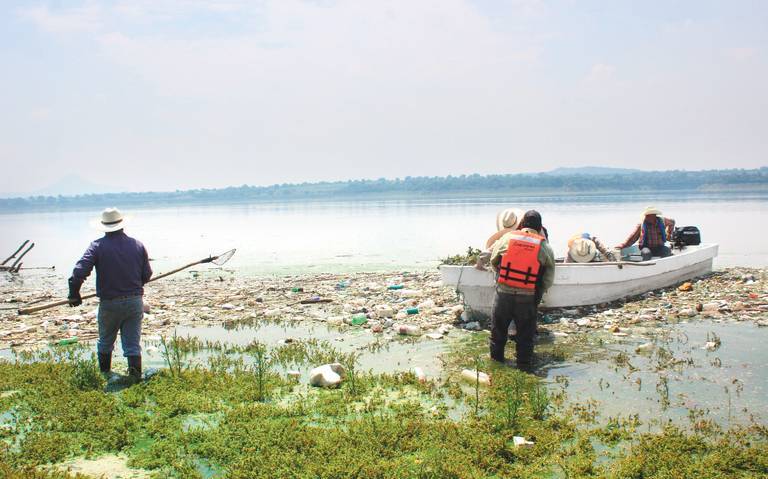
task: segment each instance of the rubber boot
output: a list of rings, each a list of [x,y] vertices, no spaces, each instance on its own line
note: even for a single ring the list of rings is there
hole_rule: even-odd
[[[98,361],[100,372],[106,377],[110,376],[111,368],[111,364],[112,354],[102,353],[98,353]]]
[[[142,376],[142,365],[141,356],[127,356],[128,368],[128,376],[132,383],[137,383],[141,382]]]

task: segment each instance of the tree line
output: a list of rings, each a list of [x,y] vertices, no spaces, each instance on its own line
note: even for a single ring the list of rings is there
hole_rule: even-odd
[[[686,171],[682,170],[625,172],[600,174],[574,174],[558,175],[546,173],[528,174],[464,175],[456,176],[410,177],[390,179],[357,180],[260,186],[243,186],[214,189],[179,190],[171,192],[151,192],[88,194],[72,196],[34,196],[23,198],[0,199],[0,211],[20,211],[40,209],[66,209],[84,207],[101,207],[105,205],[164,205],[175,204],[337,199],[397,196],[410,197],[424,195],[489,193],[508,194],[537,192],[556,194],[603,192],[616,192],[673,191],[677,190],[696,191],[711,189],[764,189],[768,184],[768,166],[757,169],[741,169]]]

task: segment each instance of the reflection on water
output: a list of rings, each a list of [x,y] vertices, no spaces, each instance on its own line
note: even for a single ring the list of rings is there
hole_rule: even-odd
[[[680,424],[709,418],[724,426],[765,421],[768,417],[768,352],[764,346],[768,338],[768,328],[760,328],[750,323],[731,323],[695,322],[647,331],[644,338],[628,338],[617,343],[607,332],[604,345],[586,345],[567,362],[551,365],[546,371],[554,389],[564,388],[570,398],[586,407],[590,398],[597,401],[591,405],[603,421],[611,417],[625,417],[629,414],[638,414],[643,423],[656,428],[670,421]],[[712,339],[719,339],[721,345],[704,347]],[[645,351],[635,352],[643,344]]]
[[[146,243],[156,271],[165,271],[181,264],[235,247],[239,252],[227,266],[252,274],[266,274],[433,268],[438,258],[464,251],[468,245],[481,246],[494,228],[496,212],[507,206],[538,209],[542,214],[557,255],[564,255],[567,238],[578,232],[588,231],[611,246],[623,240],[638,220],[642,208],[653,202],[681,225],[696,225],[701,228],[703,241],[721,243],[718,265],[768,265],[768,245],[764,240],[766,227],[758,220],[768,214],[768,194],[751,195],[666,193],[653,195],[535,196],[507,200],[497,197],[477,197],[457,199],[367,201],[313,203],[199,205],[168,208],[145,208],[129,211],[133,218],[126,231]],[[0,255],[10,254],[26,238],[37,243],[25,262],[27,266],[55,266],[60,275],[67,275],[90,241],[100,235],[87,225],[99,211],[67,211],[0,215]],[[738,225],[738,234],[724,224]]]

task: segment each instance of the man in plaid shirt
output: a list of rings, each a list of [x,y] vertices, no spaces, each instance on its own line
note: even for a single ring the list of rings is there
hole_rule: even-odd
[[[637,242],[641,251],[642,257],[644,261],[650,260],[653,256],[664,257],[670,256],[672,253],[666,243],[671,236],[674,230],[675,223],[674,219],[662,217],[661,211],[654,207],[647,207],[643,213],[644,221],[636,225],[634,229],[624,242],[616,246],[617,249],[623,249]]]

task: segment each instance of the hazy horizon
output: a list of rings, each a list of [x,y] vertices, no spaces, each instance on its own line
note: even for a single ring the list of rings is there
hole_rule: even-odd
[[[652,170],[683,169],[757,168],[766,165],[768,89],[768,3],[747,1],[613,2],[449,0],[371,2],[276,0],[165,0],[38,2],[11,0],[0,5],[0,61],[3,67],[0,92],[5,114],[0,118],[0,157],[12,180],[0,184],[0,196],[33,194],[74,175],[93,187],[102,186],[115,191],[161,191],[343,180],[363,178],[523,173],[584,165]]]
[[[198,189],[137,190],[121,190],[104,185],[90,183],[75,175],[69,175],[58,182],[43,189],[28,193],[0,193],[0,200],[13,199],[23,199],[39,197],[70,197],[86,195],[119,194],[136,194],[169,193],[200,190]],[[452,178],[480,176],[485,177],[515,175],[547,175],[553,177],[564,177],[573,178],[579,176],[584,176],[594,179],[596,185],[602,184],[600,179],[615,175],[624,175],[685,172],[683,173],[698,173],[719,172],[711,177],[715,185],[720,179],[720,173],[728,171],[738,171],[745,170],[736,168],[716,170],[650,170],[587,166],[575,166],[573,167],[559,167],[551,170],[521,173],[497,174],[480,175],[476,173],[457,175]],[[354,178],[346,179],[272,184],[268,185],[256,185],[242,184],[200,189],[212,191],[220,191],[230,188],[248,187],[263,188],[302,186],[310,187],[314,185],[338,183],[342,184],[354,182],[376,182],[380,180],[390,181],[411,179],[434,179],[451,178],[451,175],[442,176],[433,175],[427,176],[385,178]],[[543,185],[540,191],[550,191],[552,187]],[[762,170],[768,166],[760,166],[755,170]],[[530,186],[524,186],[523,189],[530,190]]]

